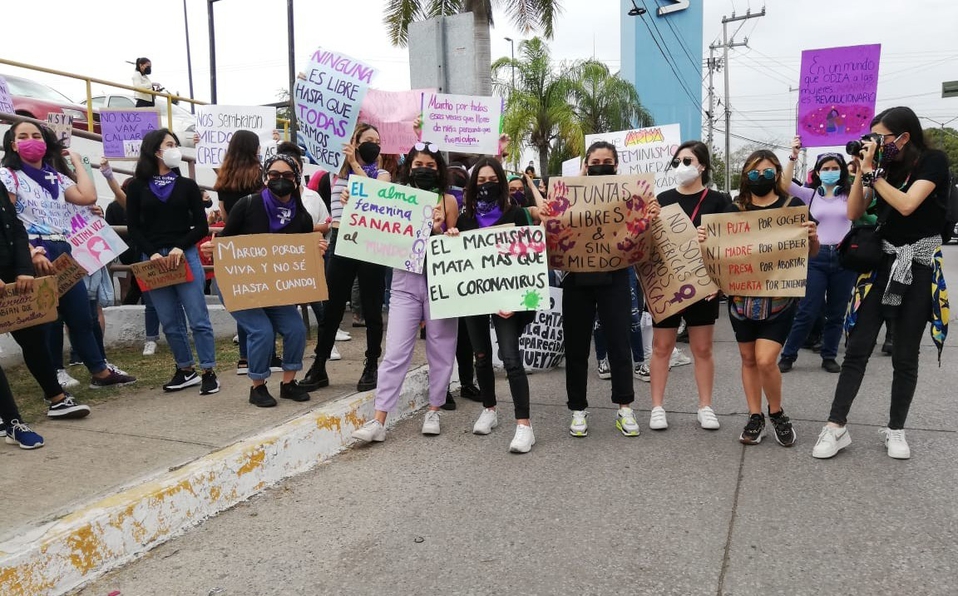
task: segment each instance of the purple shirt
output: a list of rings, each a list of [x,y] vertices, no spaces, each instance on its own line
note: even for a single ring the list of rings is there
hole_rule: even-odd
[[[817,194],[817,190],[812,188],[804,187],[792,182],[789,188],[790,194],[801,199],[805,203],[810,205],[810,216],[819,223],[817,228],[819,241],[822,245],[838,245],[852,226],[847,214],[847,203],[848,195],[844,193],[833,197],[825,197]]]

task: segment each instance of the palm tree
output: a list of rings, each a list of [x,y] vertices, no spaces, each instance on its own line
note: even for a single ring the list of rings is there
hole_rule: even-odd
[[[501,58],[492,65],[495,81],[495,88],[500,95],[507,95],[506,109],[503,121],[503,131],[510,136],[516,146],[530,145],[539,152],[539,173],[548,173],[549,154],[556,142],[577,147],[582,145],[582,129],[570,100],[573,82],[566,72],[559,72],[552,63],[548,47],[537,37],[520,43],[518,57],[514,60],[510,58]],[[516,87],[511,86],[511,72],[514,67],[516,74]],[[519,151],[512,151],[514,165],[519,158]]]
[[[585,135],[626,130],[637,127],[651,126],[654,122],[652,116],[642,105],[635,87],[628,81],[610,72],[608,66],[601,62],[590,59],[578,63],[572,68],[571,79],[572,83],[571,92],[576,114]]]
[[[518,29],[527,33],[535,29],[541,29],[546,38],[552,38],[556,19],[561,8],[559,0],[389,0],[384,17],[391,43],[398,47],[405,47],[408,39],[408,28],[411,22],[449,15],[472,12],[475,23],[475,52],[477,72],[479,76],[479,86],[476,92],[480,95],[491,96],[491,75],[489,66],[491,62],[490,28],[493,24],[493,11],[494,5],[504,9]]]

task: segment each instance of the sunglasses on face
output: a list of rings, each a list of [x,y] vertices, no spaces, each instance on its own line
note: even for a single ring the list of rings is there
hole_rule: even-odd
[[[430,142],[417,142],[414,146],[415,151],[427,151],[431,153],[438,153],[439,151],[438,146]]]
[[[274,170],[270,170],[266,173],[268,180],[276,180],[281,178],[287,180],[292,181],[296,181],[296,176],[294,172],[290,171],[281,172]]]
[[[777,172],[774,168],[767,168],[761,171],[756,169],[750,170],[747,174],[748,179],[753,182],[757,182],[760,178],[764,178],[767,180],[774,180]]]
[[[671,162],[671,168],[678,168],[680,164],[687,166],[691,165],[693,160],[689,157],[685,157],[680,160],[679,158],[674,158]]]

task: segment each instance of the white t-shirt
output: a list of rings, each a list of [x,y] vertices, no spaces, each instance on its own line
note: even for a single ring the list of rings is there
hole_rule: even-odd
[[[57,174],[60,193],[55,200],[47,190],[20,170],[13,171],[8,168],[0,168],[0,180],[4,185],[11,197],[16,197],[15,209],[28,234],[43,235],[68,235],[72,230],[71,219],[77,214],[77,208],[66,201],[65,192],[75,184],[73,180],[61,174]]]
[[[314,191],[304,187],[302,193],[302,201],[313,221],[314,226],[324,223],[329,216],[329,212],[320,195]]]
[[[138,72],[132,76],[132,86],[140,88],[152,89],[152,82],[148,77]],[[134,92],[134,99],[143,100],[149,102],[154,102],[154,96],[148,93]]]

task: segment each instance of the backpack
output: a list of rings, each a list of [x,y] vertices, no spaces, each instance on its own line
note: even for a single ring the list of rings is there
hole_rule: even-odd
[[[955,229],[958,224],[958,177],[949,172],[948,179],[948,192],[940,194],[942,205],[945,211],[945,223],[941,233],[942,237],[943,243],[949,243],[955,236]]]

